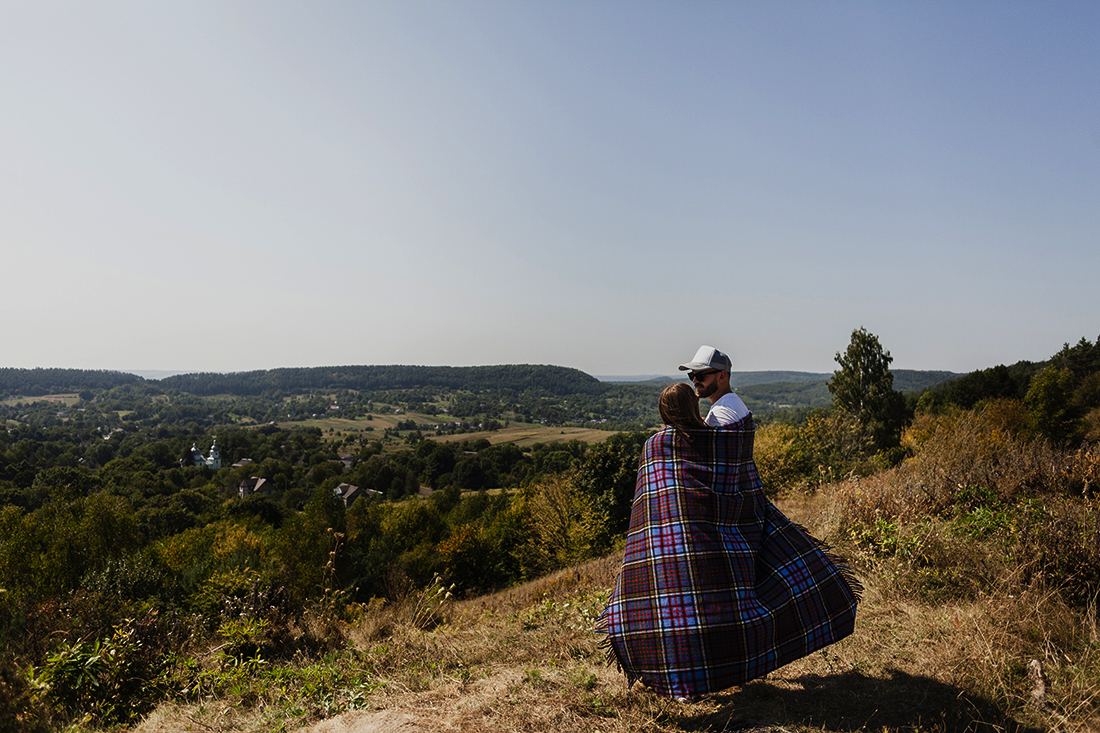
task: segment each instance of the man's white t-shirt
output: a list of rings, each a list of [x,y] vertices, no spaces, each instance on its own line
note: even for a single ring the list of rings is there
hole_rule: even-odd
[[[732,392],[724,395],[713,404],[704,420],[708,425],[716,427],[733,423],[738,421],[749,415],[750,411],[738,395]]]

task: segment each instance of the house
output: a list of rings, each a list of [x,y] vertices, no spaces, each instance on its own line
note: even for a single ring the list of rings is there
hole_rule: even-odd
[[[370,497],[379,497],[384,496],[382,492],[372,489],[359,489],[359,487],[345,483],[342,483],[333,490],[336,496],[343,501],[345,508],[349,507],[353,501],[363,496]]]
[[[272,482],[264,478],[256,477],[251,477],[242,481],[238,487],[238,493],[240,498],[245,498],[254,493],[261,493],[268,497],[274,492],[275,488]]]
[[[359,489],[357,486],[345,483],[341,483],[333,490],[336,496],[343,501],[345,508],[349,507],[354,500],[359,497]]]

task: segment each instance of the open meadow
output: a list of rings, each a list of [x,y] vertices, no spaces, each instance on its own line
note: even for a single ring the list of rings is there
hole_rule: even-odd
[[[0,406],[13,406],[19,404],[31,404],[40,402],[45,403],[51,403],[59,405],[70,406],[77,403],[80,399],[78,393],[69,393],[65,394],[54,394],[35,396],[23,396],[9,397],[0,401]]]
[[[572,426],[556,427],[539,424],[510,422],[507,426],[494,430],[475,430],[439,435],[427,430],[420,432],[425,439],[449,443],[487,439],[492,445],[511,444],[527,449],[538,443],[564,442],[574,440],[589,444],[602,442],[612,435],[612,431]],[[411,420],[418,424],[438,424],[455,420],[411,412],[394,414],[373,414],[369,417],[359,417],[352,419],[336,417],[313,418],[278,424],[282,427],[292,427],[319,428],[326,437],[334,439],[361,438],[365,440],[380,439],[386,430],[397,430],[400,423]]]

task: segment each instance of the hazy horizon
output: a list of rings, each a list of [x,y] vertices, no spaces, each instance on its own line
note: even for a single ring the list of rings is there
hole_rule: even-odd
[[[674,370],[666,373],[618,374],[612,375],[588,373],[592,377],[605,382],[640,382],[661,379],[669,379],[684,378],[684,373]],[[158,380],[177,375],[199,373],[185,370],[162,370],[118,369],[116,370],[105,370],[135,375],[147,380]],[[733,370],[732,374],[737,375],[783,373],[818,376],[829,379],[834,371],[825,372],[779,369],[774,370]],[[425,365],[394,364],[390,365],[377,364],[368,365],[320,365],[311,368],[333,368],[363,366],[429,366]],[[962,374],[943,370],[902,370],[906,371],[923,371]],[[74,367],[56,367],[41,367],[65,369]],[[270,369],[291,368],[296,367],[274,367]],[[247,372],[268,370],[239,370]],[[234,372],[206,372],[226,374]],[[504,366],[502,365],[476,365],[480,366]],[[561,365],[545,365],[549,366],[563,366]]]

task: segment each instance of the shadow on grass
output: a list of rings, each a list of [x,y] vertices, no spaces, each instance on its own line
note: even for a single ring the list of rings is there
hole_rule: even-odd
[[[828,676],[806,675],[791,681],[802,685],[802,689],[781,688],[759,680],[732,692],[712,695],[710,699],[721,707],[718,711],[692,717],[688,708],[678,722],[684,731],[733,731],[781,726],[799,726],[831,731],[933,731],[945,733],[975,733],[982,731],[1013,733],[1038,733],[1042,730],[1019,723],[991,701],[969,695],[960,689],[929,678],[892,670],[887,678],[868,677],[856,672]]]

